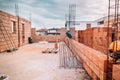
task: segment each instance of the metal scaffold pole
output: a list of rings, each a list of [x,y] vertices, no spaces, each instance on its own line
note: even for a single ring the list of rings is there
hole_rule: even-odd
[[[108,48],[107,53],[107,69],[106,80],[112,80],[112,69],[110,69],[110,64],[112,67],[113,63],[117,63],[117,60],[119,56],[118,52],[119,53],[118,47],[119,47],[118,43],[119,37],[119,30],[118,32],[119,28],[119,0],[113,0],[115,1],[109,0],[107,1],[109,1],[108,4],[108,26],[107,35],[108,33],[107,38],[107,50]],[[112,49],[113,47],[112,51],[113,51],[111,56],[113,59],[112,63],[111,61],[110,63],[110,57],[109,59],[110,55],[109,48],[110,46],[113,42],[113,45]],[[112,33],[115,35],[112,35],[113,39],[111,44],[110,43],[110,39],[109,38],[111,33],[110,30],[110,26],[112,29]],[[112,3],[114,3],[113,8],[114,6],[113,10],[113,12],[112,14],[111,7]],[[111,18],[113,14],[113,20],[115,21],[111,21],[110,16]],[[110,25],[111,23],[111,27]]]

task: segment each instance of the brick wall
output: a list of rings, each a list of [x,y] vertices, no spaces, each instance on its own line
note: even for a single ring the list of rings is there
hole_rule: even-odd
[[[113,67],[113,76],[112,74],[113,80],[120,80],[120,65],[118,64],[114,64]]]
[[[107,49],[108,51],[107,46],[107,27],[102,27],[104,28],[94,28],[93,37],[93,48],[100,51],[104,53],[107,53]],[[109,40],[110,44],[112,40],[112,36],[111,32],[112,34],[112,30],[110,27],[110,33]]]
[[[83,34],[84,34],[83,39],[84,37],[84,44],[85,44],[91,47],[93,46],[93,35],[92,37],[93,33],[93,29],[89,28],[85,30]]]
[[[60,40],[63,41],[66,36],[66,29],[65,28],[61,28],[60,31]]]
[[[18,18],[17,17],[2,11],[0,11],[0,21],[1,19],[0,25],[1,23],[0,28],[0,52],[1,52],[14,47],[18,47],[18,43],[20,47],[21,46],[24,45],[28,43],[28,37],[32,36],[31,35],[31,30],[30,32],[31,28],[31,22],[30,22],[27,20],[20,18],[19,19],[19,34],[20,34],[18,39]],[[12,33],[12,24],[14,21],[14,30]],[[3,25],[5,28],[4,30],[2,27]],[[4,39],[3,33],[4,32],[5,37]],[[24,28],[21,27],[24,26]],[[6,30],[7,32],[8,33],[5,32]]]
[[[75,35],[76,31],[75,32],[75,27],[71,27],[70,29],[71,35],[72,33],[72,38],[75,39]]]
[[[84,43],[84,32],[86,31],[82,30],[79,30],[78,33],[78,38],[79,42]]]
[[[31,33],[33,41],[33,42],[46,41],[51,42],[55,42],[56,40],[59,41],[63,41],[66,35],[65,32],[66,34],[66,29],[65,28],[61,28],[60,31],[60,35],[55,36],[57,35],[38,35],[36,34],[36,30],[37,29],[33,28],[31,30],[32,35]]]
[[[112,65],[110,63],[109,67],[110,65],[109,71],[111,72],[107,72],[108,68],[107,67],[107,56],[104,54],[96,50],[89,47],[74,40],[70,39],[66,39],[65,41],[67,45],[71,50],[77,57],[80,62],[81,62],[88,73],[92,78],[92,80],[106,80],[106,76],[109,75],[109,78],[108,76],[107,80],[111,80],[112,78],[111,79],[112,74],[111,73],[112,69]]]
[[[93,28],[89,28],[85,30],[78,30],[78,35],[75,37],[78,37],[79,41],[78,39],[79,42],[84,44],[92,48],[100,51],[104,53],[108,52],[107,51],[107,27],[95,27]],[[112,39],[112,28],[110,28],[110,39],[109,37],[111,43]]]
[[[34,28],[31,29],[31,33],[33,40],[33,42],[37,42],[47,40],[45,41],[54,42],[56,41],[56,36],[54,35],[37,35],[36,33],[36,29]],[[66,30],[63,26],[61,29],[60,27],[60,35],[57,36],[57,40],[60,41],[64,41],[64,40],[66,36]],[[74,27],[72,27],[71,26],[70,31],[72,35],[73,39],[75,39],[75,36],[76,32]]]
[[[75,40],[79,42],[78,31],[76,31],[75,36]],[[76,36],[77,36],[77,37],[76,38]]]
[[[36,34],[36,28],[31,28],[31,33],[32,41],[34,42],[38,42],[39,41]]]
[[[28,37],[31,37],[31,22],[29,22],[29,21],[24,19],[20,19],[20,24],[19,22],[20,27],[20,31],[19,29],[20,35],[20,46],[23,45],[28,44]],[[23,27],[24,25],[24,33],[23,30],[22,25]],[[23,42],[23,40],[24,40],[24,41]]]

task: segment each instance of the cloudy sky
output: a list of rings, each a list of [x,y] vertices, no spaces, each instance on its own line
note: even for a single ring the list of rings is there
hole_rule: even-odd
[[[8,12],[15,15],[15,4],[17,3],[19,6],[20,11],[18,12],[20,12],[20,16],[27,19],[30,19],[30,13],[31,15],[32,26],[38,28],[42,28],[47,27],[45,28],[60,27],[64,27],[65,21],[65,15],[68,14],[68,8],[69,4],[76,4],[76,20],[83,21],[92,21],[99,18],[107,15],[108,1],[109,0],[0,0],[0,10],[2,10],[6,12]]]

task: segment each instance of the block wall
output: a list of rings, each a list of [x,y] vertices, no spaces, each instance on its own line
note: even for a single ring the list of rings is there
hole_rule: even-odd
[[[93,47],[91,48],[93,48],[107,54],[107,49],[108,51],[107,46],[107,41],[108,43],[107,34],[107,27],[104,27],[100,28],[94,28],[93,33]],[[110,28],[109,32],[110,30],[109,39],[110,44],[112,41],[112,28]]]
[[[75,36],[75,40],[79,42],[78,31],[76,31]],[[76,36],[77,36],[77,37],[76,38]]]
[[[19,26],[20,26],[19,30],[19,34],[20,34],[18,39],[18,18],[17,17],[2,11],[0,11],[0,52],[6,51],[8,49],[18,47],[18,43],[20,47],[21,46],[24,45],[28,43],[28,37],[32,36],[31,35],[31,30],[30,32],[31,28],[31,23],[27,20],[20,18],[19,19]],[[15,24],[14,28],[14,32],[12,32],[12,22],[16,23]],[[23,28],[22,29],[22,24],[24,24],[24,31],[22,30]],[[18,40],[19,38],[19,42]]]
[[[95,27],[93,28],[89,28],[85,30],[78,30],[78,35],[77,36],[79,40],[78,39],[79,42],[84,44],[92,48],[102,52],[106,54],[107,52],[107,27]],[[110,30],[109,37],[109,42],[113,41],[112,40],[112,28],[110,28],[109,32]]]
[[[71,27],[70,29],[71,35],[72,33],[72,38],[75,39],[75,35],[76,31],[75,32],[75,27]]]
[[[81,62],[88,73],[92,78],[92,80],[106,80],[106,76],[109,75],[108,80],[109,80],[113,79],[111,78],[112,74],[111,75],[112,68],[113,67],[109,68],[109,73],[106,71],[108,70],[107,65],[107,56],[104,54],[94,49],[89,47],[74,40],[68,39],[65,40],[65,41],[68,46],[71,50],[77,57],[80,62]],[[111,63],[110,66],[112,66]]]
[[[74,37],[78,39],[77,41],[83,43],[84,43],[84,30],[80,30],[76,31],[77,36],[76,34],[77,37]]]
[[[92,37],[93,33],[93,29],[91,28],[86,29],[83,33],[85,35],[83,36],[84,40],[85,41],[83,41],[85,45],[92,47],[93,45],[93,35]]]
[[[61,28],[60,31],[60,35],[55,36],[57,35],[38,35],[36,34],[36,30],[37,29],[33,28],[31,30],[32,35],[31,33],[33,41],[33,42],[46,41],[51,42],[55,42],[56,40],[59,41],[64,41],[64,39],[66,35],[65,32],[66,34],[66,29],[65,28]]]
[[[36,34],[36,28],[31,28],[31,33],[32,41],[34,42],[38,42],[39,40]]]
[[[120,80],[120,65],[118,64],[114,64],[113,67],[113,76],[112,74],[113,80]]]
[[[63,41],[65,39],[66,35],[66,29],[65,28],[61,28],[60,31],[60,41]]]

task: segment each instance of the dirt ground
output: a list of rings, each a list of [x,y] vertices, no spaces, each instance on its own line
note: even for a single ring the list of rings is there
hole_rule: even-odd
[[[20,47],[16,52],[10,53],[1,53],[0,56],[0,74],[4,74],[8,76],[9,78],[9,80],[89,80],[89,78],[84,69],[68,69],[60,68],[59,63],[60,65],[59,57],[59,53],[55,54],[50,54],[48,53],[44,54],[41,52],[47,48],[53,48],[54,46],[54,44],[52,43],[33,43],[35,44],[31,44]]]

